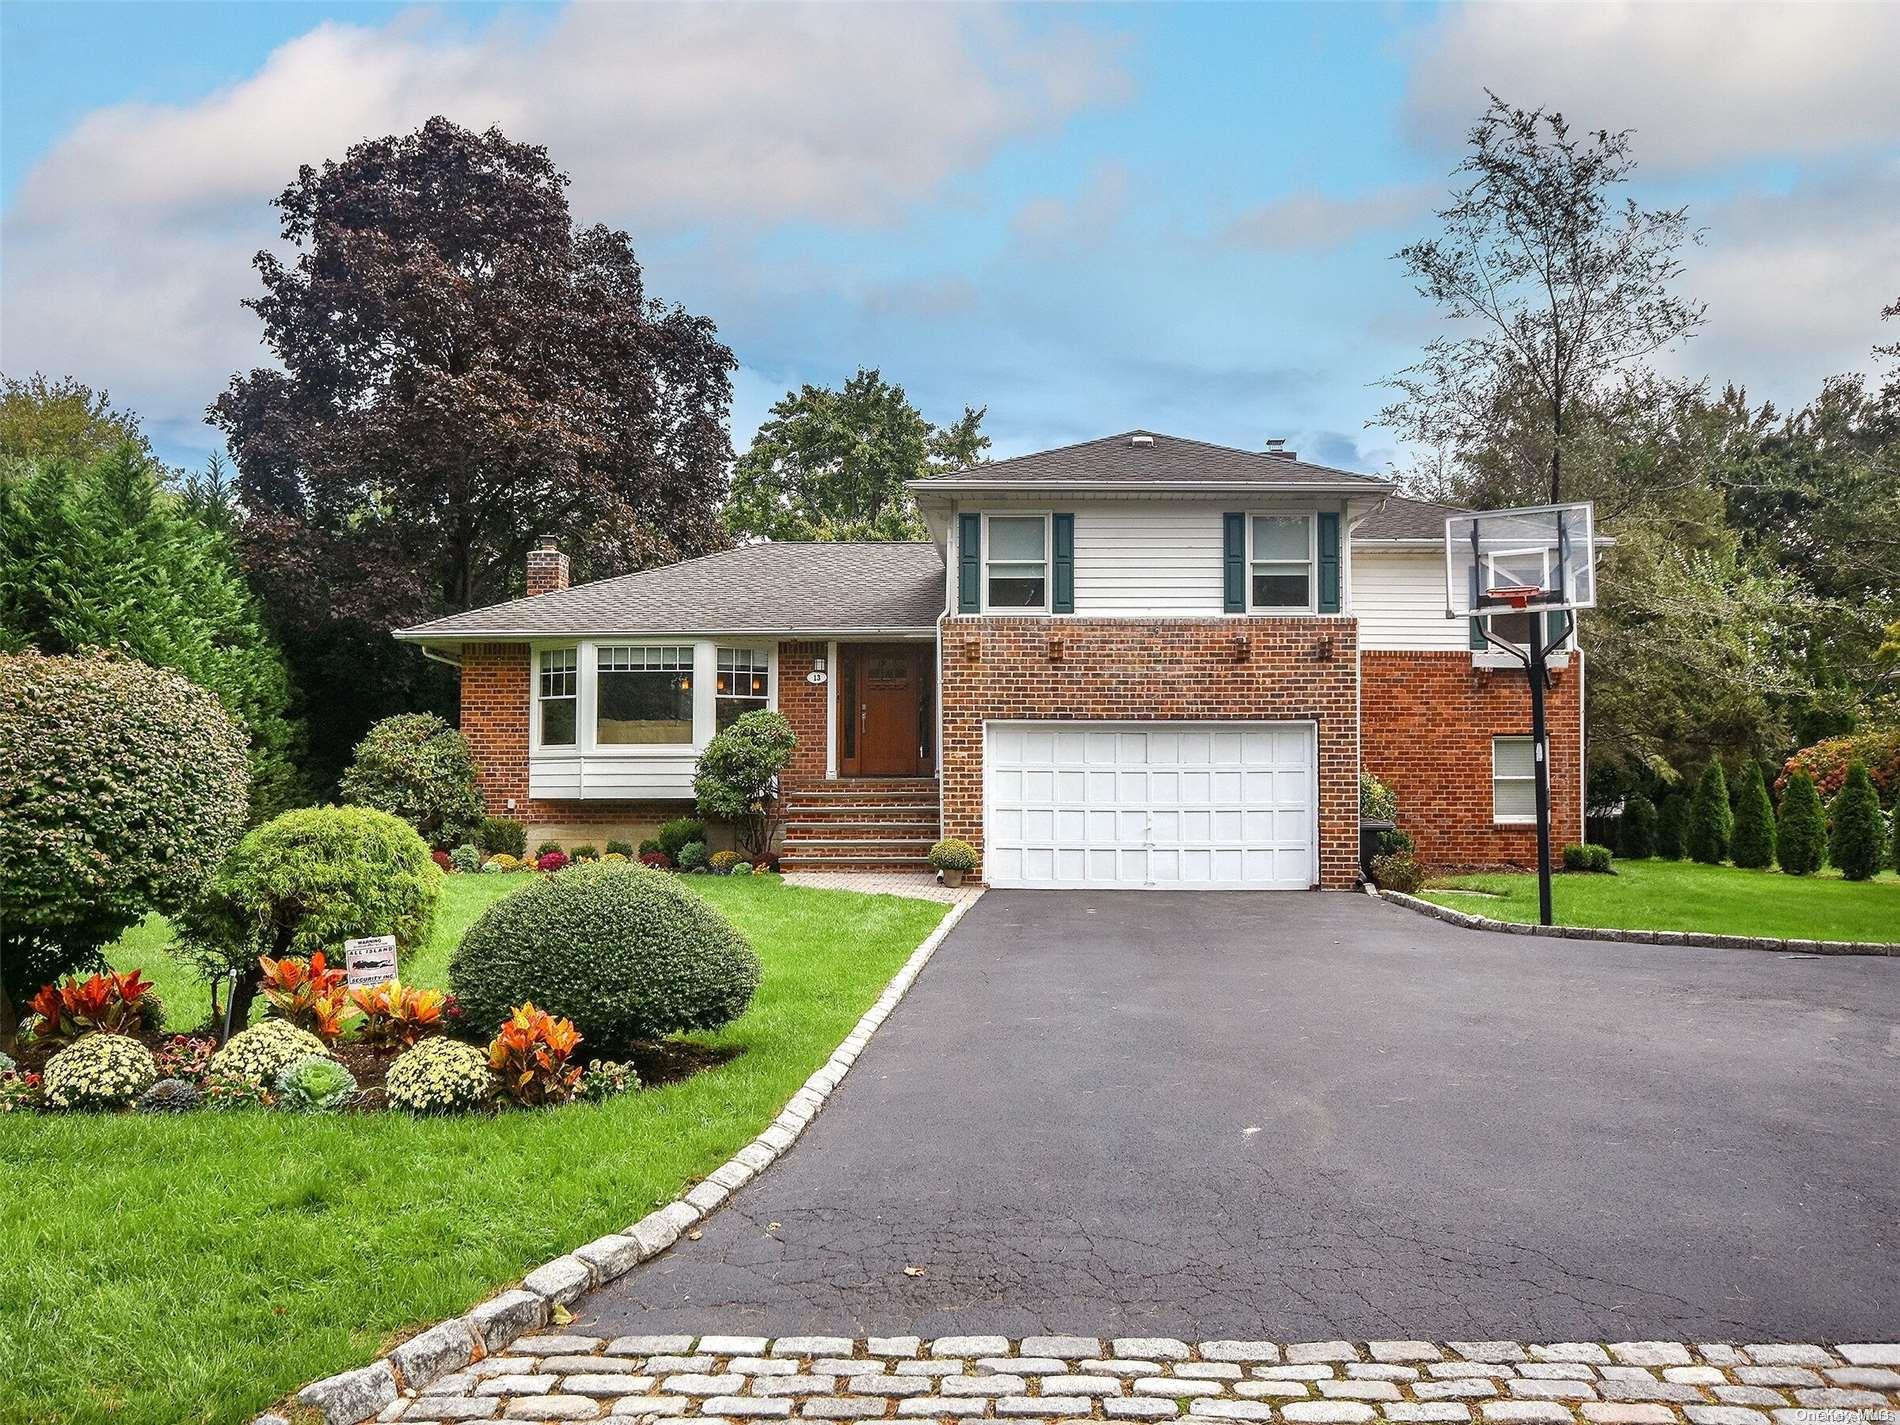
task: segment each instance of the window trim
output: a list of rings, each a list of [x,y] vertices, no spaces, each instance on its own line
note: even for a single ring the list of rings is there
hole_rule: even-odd
[[[613,755],[633,752],[651,755],[677,755],[683,750],[697,751],[701,746],[696,689],[702,673],[698,641],[674,638],[655,640],[617,639],[592,641],[590,695],[587,701],[590,714],[587,750],[590,755]],[[689,681],[686,690],[689,708],[687,740],[677,742],[603,742],[600,736],[601,680],[604,675],[618,673],[658,672],[685,673]],[[664,651],[685,654],[684,660],[673,660],[681,666],[602,667],[601,654],[619,650]]]
[[[529,718],[531,751],[537,752],[545,750],[556,755],[579,755],[583,728],[581,717],[583,681],[582,667],[583,657],[580,645],[576,643],[536,647],[532,651]],[[545,701],[567,700],[574,704],[574,740],[568,743],[547,744],[542,740],[542,708]],[[573,680],[573,693],[550,698],[542,692],[547,671],[542,664],[549,654],[571,654],[572,667],[555,671],[568,674]]]
[[[714,642],[713,722],[712,736],[719,732],[718,706],[721,701],[743,702],[749,705],[747,711],[776,709],[776,650],[751,644],[729,644]],[[763,696],[720,693],[717,680],[722,673],[741,672],[762,674],[766,680],[766,690]],[[757,667],[750,664],[743,670],[724,667],[723,658],[741,653],[751,660],[758,660]]]
[[[1042,616],[1052,616],[1054,588],[1053,512],[1048,510],[1000,510],[982,512],[982,541],[980,565],[980,611],[984,614]],[[1040,605],[994,607],[990,601],[991,566],[996,562],[1025,568],[1030,561],[1010,560],[996,561],[992,559],[991,521],[996,518],[1009,519],[1040,519],[1043,529],[1043,597]]]
[[[1534,803],[1537,768],[1535,745],[1532,736],[1526,733],[1493,734],[1491,741],[1491,768],[1492,824],[1496,826],[1536,826],[1537,820]],[[1529,776],[1514,775],[1500,776],[1498,769],[1498,745],[1504,742],[1521,742],[1531,746],[1533,755]],[[1529,782],[1532,788],[1533,808],[1529,814],[1503,814],[1499,813],[1497,790],[1500,782]]]
[[[767,710],[779,710],[779,639],[741,637],[723,641],[715,635],[673,634],[530,641],[530,675],[527,681],[526,714],[529,720],[529,755],[531,760],[696,760],[717,732],[716,688],[718,649],[746,649],[765,660],[768,683]],[[635,744],[602,744],[595,737],[598,708],[599,650],[604,647],[690,647],[693,659],[693,740],[689,743]],[[542,653],[573,650],[577,661],[576,742],[547,746],[540,741],[539,700],[539,660]]]
[[[1243,511],[1245,523],[1245,554],[1244,584],[1246,616],[1297,616],[1317,614],[1319,593],[1318,510],[1255,509]],[[1305,560],[1308,598],[1304,606],[1257,605],[1254,600],[1254,576],[1257,563],[1290,564],[1290,560],[1261,560],[1256,557],[1255,522],[1262,518],[1287,519],[1304,519],[1307,530],[1307,556]],[[1342,591],[1345,576],[1342,563]],[[1345,537],[1342,529],[1342,546]]]

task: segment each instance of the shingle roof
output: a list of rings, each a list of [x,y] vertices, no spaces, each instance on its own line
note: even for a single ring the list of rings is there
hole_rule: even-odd
[[[1359,486],[1374,490],[1390,488],[1386,479],[1255,451],[1248,451],[1147,431],[1137,430],[911,481],[913,490],[927,491],[934,486],[1029,484],[1033,485],[1118,483],[1139,484],[1255,484],[1263,486]],[[1152,443],[1135,445],[1135,436],[1145,437]]]
[[[930,543],[785,543],[753,544],[659,568],[606,579],[453,615],[398,632],[398,638],[447,641],[495,636],[674,633],[818,633],[926,631],[933,629],[945,603],[945,572],[940,552]]]
[[[1464,512],[1462,507],[1419,500],[1392,494],[1353,527],[1354,541],[1431,540],[1443,541],[1445,533],[1445,522],[1448,516]]]

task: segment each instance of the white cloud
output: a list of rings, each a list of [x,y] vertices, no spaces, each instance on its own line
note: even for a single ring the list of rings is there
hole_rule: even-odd
[[[1900,132],[1900,4],[1624,3],[1470,4],[1450,12],[1416,39],[1406,101],[1408,128],[1432,148],[1455,147],[1485,106],[1487,87],[1512,104],[1560,109],[1580,125],[1637,129],[1637,152],[1647,172],[1696,170],[1730,163],[1893,147]]]
[[[5,269],[0,275],[0,365],[81,375],[157,421],[185,421],[220,390],[229,371],[258,361],[256,321],[237,304],[256,289],[248,260],[275,232],[267,202],[294,178],[298,165],[338,157],[360,138],[412,130],[436,112],[475,129],[498,123],[513,139],[543,143],[572,177],[576,219],[624,224],[639,237],[699,230],[725,241],[791,220],[862,226],[894,225],[985,164],[1009,142],[1053,131],[1078,111],[1125,98],[1130,84],[1115,46],[1061,20],[1027,26],[998,11],[969,7],[847,6],[771,7],[574,4],[540,23],[505,18],[476,29],[440,13],[411,14],[383,26],[326,23],[275,50],[254,75],[191,104],[118,104],[85,117],[25,176],[4,218]]]
[[[1133,177],[1125,165],[1111,161],[1098,164],[1073,196],[1043,196],[1024,203],[1011,220],[1012,235],[1024,245],[1042,255],[1054,252],[1069,254],[1101,244],[1114,234],[1128,214],[1133,194]]]
[[[1242,213],[1226,227],[1222,239],[1231,246],[1278,252],[1335,249],[1367,233],[1390,228],[1423,215],[1445,193],[1442,184],[1400,184],[1343,197],[1310,190],[1275,197]]]

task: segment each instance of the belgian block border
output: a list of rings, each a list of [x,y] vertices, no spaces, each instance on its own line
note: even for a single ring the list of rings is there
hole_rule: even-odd
[[[432,1326],[392,1349],[385,1359],[308,1384],[295,1397],[298,1405],[321,1412],[324,1425],[361,1425],[395,1401],[402,1390],[415,1390],[487,1356],[501,1352],[516,1339],[549,1325],[554,1310],[667,1250],[739,1188],[792,1148],[876,1031],[901,1000],[939,946],[977,897],[957,902],[917,948],[834,1053],[793,1096],[772,1124],[691,1190],[628,1227],[580,1247],[528,1273],[521,1284],[478,1304],[463,1316]],[[256,1418],[256,1425],[289,1425],[280,1414],[267,1413]]]
[[[1813,955],[1900,956],[1900,943],[1801,940],[1738,936],[1699,932],[1605,929],[1553,926],[1498,920],[1445,907],[1413,896],[1389,890],[1373,892],[1381,899],[1432,918],[1464,928],[1542,937],[1643,944],[1753,950]]]

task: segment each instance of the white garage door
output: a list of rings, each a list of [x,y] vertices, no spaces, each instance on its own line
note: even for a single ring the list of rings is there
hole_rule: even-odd
[[[1085,723],[1051,724],[991,723],[986,728],[985,878],[992,886],[1020,888],[1305,889],[1317,881],[1315,728],[1305,723],[1170,723]]]

